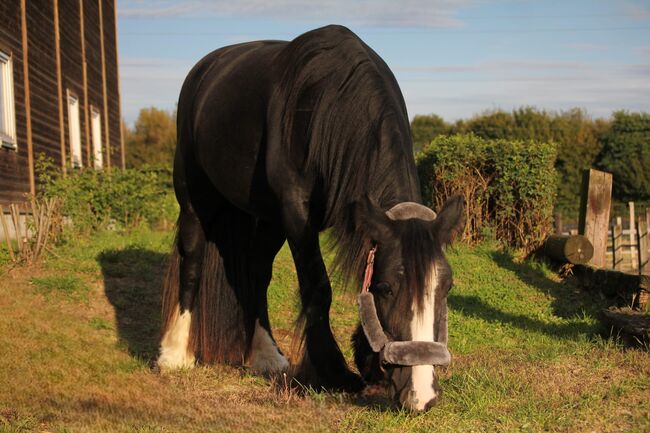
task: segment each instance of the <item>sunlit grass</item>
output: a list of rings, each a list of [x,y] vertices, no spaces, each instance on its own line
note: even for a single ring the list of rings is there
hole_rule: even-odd
[[[646,351],[623,348],[617,338],[610,338],[596,319],[598,310],[606,305],[606,301],[556,277],[547,265],[519,260],[489,244],[473,248],[459,246],[446,252],[454,272],[455,285],[450,295],[450,348],[454,362],[446,369],[438,369],[444,393],[442,402],[426,414],[414,415],[391,407],[387,397],[318,392],[310,387],[294,390],[236,368],[225,366],[201,366],[189,371],[160,374],[150,369],[150,362],[156,355],[159,328],[160,285],[173,234],[142,230],[126,234],[104,233],[57,248],[42,265],[3,271],[0,287],[0,348],[0,432],[89,432],[264,431],[427,432],[650,431],[650,360]],[[298,305],[296,275],[290,252],[286,244],[276,259],[273,279],[269,288],[269,306],[274,335],[285,354],[291,352]],[[334,332],[346,357],[351,361],[350,334],[356,324],[355,288],[346,291],[336,283],[332,314]]]

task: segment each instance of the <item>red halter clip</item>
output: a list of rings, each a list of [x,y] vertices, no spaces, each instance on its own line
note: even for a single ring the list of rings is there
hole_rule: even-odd
[[[368,293],[373,273],[373,269],[375,254],[377,247],[375,246],[369,250],[368,255],[363,284],[361,293]]]

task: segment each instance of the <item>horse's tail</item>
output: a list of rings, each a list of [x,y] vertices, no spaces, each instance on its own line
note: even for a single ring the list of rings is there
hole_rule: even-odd
[[[172,252],[168,261],[166,273],[163,280],[162,297],[162,335],[164,335],[173,325],[177,317],[179,305],[180,279],[180,257],[178,245],[178,223],[174,240]]]
[[[253,263],[250,263],[250,243],[246,233],[252,233],[251,218],[232,208],[220,212],[206,234],[199,287],[195,294],[191,314],[192,319],[189,338],[189,346],[199,360],[204,363],[243,364],[254,330],[257,305],[255,294]],[[177,239],[172,254],[164,286],[163,307],[164,329],[168,329],[178,308],[181,258]]]

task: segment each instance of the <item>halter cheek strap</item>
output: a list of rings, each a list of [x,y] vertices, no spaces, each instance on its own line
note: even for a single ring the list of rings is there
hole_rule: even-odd
[[[378,318],[373,294],[369,290],[372,278],[375,253],[377,247],[375,246],[369,251],[361,293],[358,298],[361,326],[372,350],[379,354],[383,363],[407,366],[420,365],[449,365],[451,358],[445,343],[437,342],[411,341],[389,341]]]
[[[367,262],[364,275],[364,279],[361,293],[368,293],[372,278],[374,265],[374,260],[377,246],[373,246],[370,250],[368,255]]]

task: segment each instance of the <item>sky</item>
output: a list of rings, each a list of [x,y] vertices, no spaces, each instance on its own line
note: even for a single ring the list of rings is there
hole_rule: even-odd
[[[578,106],[594,117],[609,117],[614,110],[650,111],[650,0],[315,0],[117,0],[119,58],[123,117],[132,125],[141,108],[153,106],[173,111],[184,77],[194,64],[206,54],[220,47],[242,42],[267,39],[290,40],[309,30],[329,24],[341,24],[351,29],[383,58],[395,75],[404,95],[409,115],[436,113],[449,122],[494,109],[510,110],[524,105],[557,112]]]

